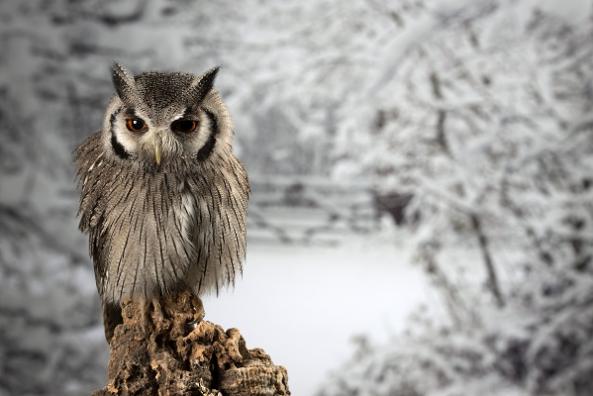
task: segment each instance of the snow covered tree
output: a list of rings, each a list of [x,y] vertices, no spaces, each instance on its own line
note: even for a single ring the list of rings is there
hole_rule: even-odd
[[[572,18],[529,1],[517,2],[490,1],[467,4],[459,8],[439,8],[437,2],[423,10],[423,17],[411,22],[387,47],[373,98],[339,128],[338,151],[345,160],[339,175],[351,175],[359,162],[383,192],[406,192],[413,196],[406,215],[416,218],[413,228],[417,257],[440,290],[449,316],[437,325],[412,327],[411,333],[389,346],[364,349],[329,384],[323,395],[354,394],[397,395],[517,394],[586,395],[593,385],[592,323],[593,271],[591,267],[593,213],[591,199],[593,71],[590,36],[593,30],[589,5],[574,4]],[[360,96],[351,101],[362,104]]]

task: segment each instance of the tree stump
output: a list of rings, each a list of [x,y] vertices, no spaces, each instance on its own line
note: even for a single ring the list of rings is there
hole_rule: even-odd
[[[188,291],[172,296],[150,301],[127,301],[122,304],[123,323],[116,327],[110,342],[110,359],[108,367],[108,385],[92,396],[173,395],[217,396],[263,396],[290,395],[287,380],[287,370],[283,367],[274,365],[268,355],[262,349],[247,349],[245,342],[237,329],[224,330],[219,326],[204,320],[204,310],[201,300]]]

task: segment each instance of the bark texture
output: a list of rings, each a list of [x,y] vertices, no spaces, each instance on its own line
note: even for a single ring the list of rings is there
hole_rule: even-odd
[[[224,330],[219,326],[204,320],[204,310],[200,299],[187,292],[156,301],[127,301],[122,304],[123,323],[116,327],[110,343],[110,359],[108,367],[108,384],[92,396],[131,395],[154,395],[239,396],[256,395],[260,396],[289,395],[286,368],[273,364],[269,356],[262,349],[247,349],[245,342],[237,329]]]

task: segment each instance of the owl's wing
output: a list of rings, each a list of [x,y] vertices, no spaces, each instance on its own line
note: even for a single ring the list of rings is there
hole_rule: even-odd
[[[113,179],[105,175],[108,171],[103,156],[103,151],[101,141],[101,132],[95,132],[74,150],[74,158],[76,169],[76,174],[80,191],[80,200],[78,214],[80,218],[79,226],[80,230],[89,234],[89,249],[94,265],[95,276],[99,293],[102,294],[106,268],[100,256],[101,251],[100,224],[104,210],[105,200],[101,200],[101,193],[107,188],[107,184]]]
[[[101,140],[101,132],[96,132],[87,139],[74,150],[74,158],[76,169],[76,174],[81,195],[80,199],[78,215],[80,216],[80,221],[79,228],[84,232],[88,232],[91,225],[91,219],[93,214],[93,210],[97,203],[98,199],[98,191],[94,188],[100,181],[98,177],[100,172],[98,171],[100,167],[99,160],[100,162],[102,157]]]
[[[223,158],[218,158],[217,162],[204,161],[201,165],[200,172],[196,172],[189,182],[188,189],[191,195],[195,214],[190,233],[190,237],[196,252],[196,263],[191,266],[188,278],[189,285],[198,295],[211,290],[218,292],[222,286],[233,285],[237,275],[242,272],[242,266],[245,256],[247,207],[250,190],[246,172],[242,164],[230,153]]]

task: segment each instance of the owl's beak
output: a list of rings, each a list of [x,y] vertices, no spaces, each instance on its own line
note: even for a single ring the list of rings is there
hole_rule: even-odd
[[[154,148],[154,156],[156,165],[159,166],[161,162],[161,143],[160,138],[156,138],[158,139],[155,139]]]
[[[154,133],[147,137],[147,140],[144,146],[145,153],[149,161],[153,160],[155,165],[158,167],[160,166],[163,158],[163,153],[162,149],[163,143],[162,139],[163,139],[162,135],[160,131],[155,131]]]

